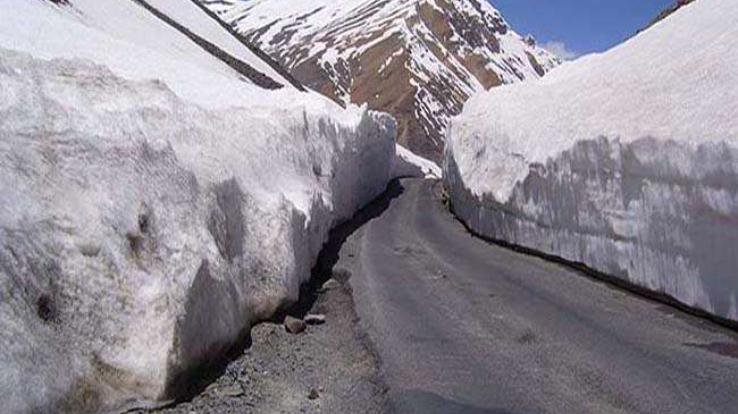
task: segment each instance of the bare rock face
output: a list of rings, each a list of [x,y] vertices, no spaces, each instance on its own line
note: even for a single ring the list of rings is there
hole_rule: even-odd
[[[463,104],[473,93],[503,84],[542,76],[558,63],[558,59],[535,44],[533,38],[520,36],[511,29],[500,13],[484,0],[318,0],[310,2],[288,2],[273,0],[235,1],[202,1],[250,41],[264,50],[290,70],[302,83],[341,103],[368,104],[370,108],[389,112],[398,120],[398,142],[419,155],[439,161],[449,119],[460,112]]]

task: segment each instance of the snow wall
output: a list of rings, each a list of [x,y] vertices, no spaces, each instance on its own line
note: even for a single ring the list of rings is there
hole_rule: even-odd
[[[702,0],[688,6],[624,44],[604,54],[585,57],[554,70],[541,81],[493,90],[472,99],[449,131],[444,166],[444,179],[456,215],[477,234],[584,264],[593,269],[651,291],[669,296],[688,306],[728,320],[738,321],[738,76],[735,49],[738,45],[738,9],[730,0]]]
[[[0,20],[0,206],[0,398],[3,412],[104,412],[158,405],[179,395],[197,368],[217,359],[248,333],[252,323],[271,316],[279,307],[297,299],[300,284],[306,280],[330,229],[381,193],[389,180],[395,152],[395,123],[390,117],[353,106],[345,110],[313,93],[300,93],[287,83],[278,92],[260,88],[204,52],[186,38],[162,24],[134,2],[79,0],[59,7],[44,1],[18,2],[13,13]],[[197,10],[186,0],[176,11],[195,20]],[[269,67],[254,60],[252,64],[268,73]],[[108,23],[97,15],[115,17]],[[213,34],[213,41],[230,46]],[[209,27],[195,21],[191,27]]]
[[[42,410],[93,411],[167,399],[177,392],[166,388],[178,375],[226,351],[256,321],[270,316],[279,306],[297,298],[300,283],[305,281],[330,228],[385,190],[394,153],[394,121],[357,108],[338,119],[317,111],[232,109],[226,116],[185,103],[158,81],[130,82],[90,63],[68,60],[42,61],[4,49],[0,53],[0,279],[0,376],[5,412]]]

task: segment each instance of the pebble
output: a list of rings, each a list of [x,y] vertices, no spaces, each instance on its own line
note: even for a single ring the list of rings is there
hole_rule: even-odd
[[[308,399],[313,400],[318,399],[319,397],[319,393],[315,388],[311,388],[308,394]]]
[[[284,320],[284,324],[286,331],[292,334],[298,334],[303,332],[306,328],[306,324],[303,320],[295,318],[291,316],[286,316]]]

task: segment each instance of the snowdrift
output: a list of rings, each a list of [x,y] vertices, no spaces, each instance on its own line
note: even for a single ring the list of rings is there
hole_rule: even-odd
[[[396,156],[393,163],[392,172],[392,178],[414,177],[419,178],[440,179],[442,175],[442,169],[434,162],[419,156],[413,153],[399,144],[396,144]]]
[[[66,6],[35,0],[14,3],[13,12],[0,18],[0,325],[0,395],[4,412],[73,412],[112,411],[157,404],[178,396],[192,371],[219,356],[247,333],[253,322],[271,315],[278,307],[296,298],[331,227],[385,190],[395,154],[393,119],[353,106],[345,110],[317,94],[301,92],[281,74],[232,37],[190,0],[150,0],[146,4],[189,30],[189,35],[162,20],[136,0],[75,0]]]
[[[496,89],[473,98],[450,130],[444,165],[445,181],[456,213],[475,233],[580,263],[649,290],[669,296],[689,306],[738,322],[738,111],[738,10],[732,0],[701,0],[687,6],[627,42],[603,54],[585,57],[556,69],[539,81]]]

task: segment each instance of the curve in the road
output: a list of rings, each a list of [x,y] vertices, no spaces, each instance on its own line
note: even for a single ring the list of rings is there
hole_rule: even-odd
[[[432,413],[631,412],[656,413],[735,412],[738,406],[738,336],[732,331],[587,277],[567,267],[491,244],[470,235],[441,204],[439,183],[425,180],[403,180],[390,187],[394,193],[382,215],[374,214],[367,223],[348,236],[338,251],[337,266],[349,269],[360,321],[378,351],[395,411]]]

